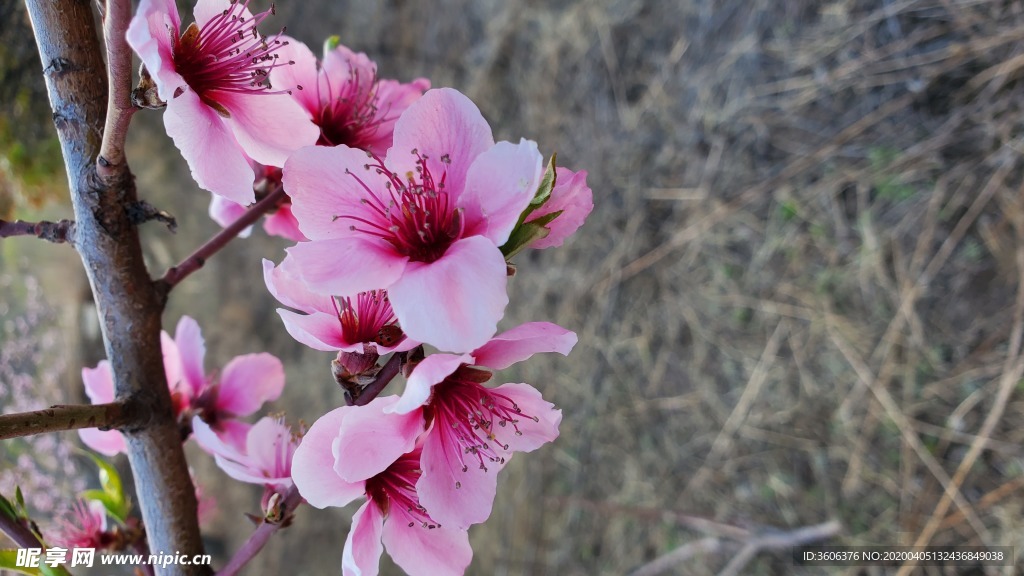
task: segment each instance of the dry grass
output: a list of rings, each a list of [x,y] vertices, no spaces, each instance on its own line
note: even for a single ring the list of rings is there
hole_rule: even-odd
[[[674,552],[684,561],[662,573],[820,574],[827,570],[794,566],[786,550],[746,547],[836,520],[843,527],[833,544],[980,544],[1024,547],[1023,420],[1021,334],[1024,326],[1024,209],[1021,130],[1024,126],[1024,4],[1007,1],[952,0],[647,2],[618,0],[509,3],[439,0],[429,3],[278,3],[291,33],[313,44],[330,33],[378,58],[385,76],[424,76],[466,92],[477,101],[500,138],[531,137],[570,167],[588,169],[597,207],[588,224],[566,248],[520,256],[507,324],[548,318],[580,332],[580,343],[570,359],[542,358],[508,372],[507,379],[533,382],[565,411],[559,442],[508,465],[491,521],[473,530],[474,574],[625,574]],[[176,291],[169,322],[186,310],[204,319],[214,364],[241,352],[267,348],[289,359],[288,413],[310,419],[342,400],[327,378],[326,357],[303,350],[283,333],[252,260],[257,254],[279,259],[281,243],[257,236]],[[153,261],[165,266],[189,251],[193,233],[209,232],[203,195],[190,189],[183,164],[160,137],[141,134],[133,158],[145,196],[180,217],[183,234],[147,229]],[[336,573],[348,515],[307,510],[251,573]],[[227,550],[240,540],[237,514],[223,511],[215,530]],[[257,506],[253,493],[222,497],[243,510]],[[205,479],[223,479],[199,456]]]

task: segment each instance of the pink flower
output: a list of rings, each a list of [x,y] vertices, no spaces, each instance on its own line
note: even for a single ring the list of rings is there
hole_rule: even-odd
[[[312,115],[314,123],[321,129],[317,144],[323,146],[345,145],[383,155],[391,145],[396,122],[403,112],[431,86],[428,80],[419,78],[407,84],[378,78],[376,65],[364,53],[355,53],[338,42],[335,36],[324,44],[324,59],[319,65],[313,53],[302,43],[289,39],[288,45],[281,50],[283,56],[295,62],[294,66],[275,68],[271,74],[271,80],[278,85],[301,85],[307,88],[300,92],[293,92],[293,97]]]
[[[364,453],[344,444],[338,446],[334,457],[361,472],[378,469],[392,458],[398,447],[410,445],[424,427],[428,427],[422,446],[421,468],[423,472],[416,485],[420,501],[440,524],[464,529],[485,520],[490,514],[496,490],[497,474],[514,452],[530,452],[557,437],[561,414],[530,385],[518,383],[489,388],[482,386],[491,378],[491,372],[480,368],[502,369],[540,352],[568,353],[577,341],[575,334],[553,324],[538,322],[525,324],[502,333],[470,354],[432,354],[425,359],[412,371],[400,401],[387,404],[379,416],[367,413],[346,424],[346,430],[355,438],[373,438],[387,434],[387,441],[377,442],[375,452]]]
[[[95,500],[78,500],[71,511],[70,518],[62,519],[56,532],[52,537],[53,544],[69,549],[78,548],[93,548],[102,549],[107,547],[112,541],[111,535],[107,533],[106,512],[102,503]]]
[[[368,499],[354,515],[343,553],[342,571],[344,576],[377,575],[380,556],[385,548],[397,564],[410,575],[462,575],[473,556],[466,531],[438,524],[420,503],[415,488],[420,476],[420,449],[415,443],[415,434],[422,429],[421,423],[412,422],[411,430],[406,428],[411,419],[383,413],[384,409],[395,404],[397,397],[380,397],[363,407],[342,407],[329,412],[312,425],[295,453],[292,471],[295,484],[306,501],[315,507],[344,506],[364,494]],[[365,427],[351,428],[352,423],[380,423],[377,435],[365,436]],[[366,466],[359,455],[369,456],[374,465]],[[411,444],[406,439],[407,434],[414,438]]]
[[[184,315],[179,321],[173,340],[165,331],[161,335],[165,374],[171,394],[175,418],[188,420],[192,413],[197,413],[229,442],[242,446],[249,426],[235,419],[255,413],[264,402],[276,400],[280,395],[285,382],[284,369],[279,359],[267,353],[251,354],[235,357],[225,366],[218,380],[214,375],[206,375],[204,368],[205,344],[198,325],[194,319]],[[114,401],[114,383],[110,363],[104,359],[95,369],[83,368],[83,378],[87,394],[94,405]],[[120,432],[92,429],[79,429],[79,436],[87,446],[107,456],[112,456],[125,450],[124,439]]]
[[[592,191],[586,183],[587,171],[573,172],[565,168],[556,167],[556,183],[547,202],[529,215],[525,222],[532,222],[543,216],[560,211],[559,215],[547,225],[549,233],[546,237],[532,242],[529,246],[536,249],[561,246],[566,238],[578,230],[594,207]]]
[[[285,195],[284,199],[276,209],[268,213],[263,219],[263,227],[268,235],[277,236],[298,242],[306,240],[305,236],[299,231],[297,222],[291,211],[291,200]],[[223,227],[227,227],[245,214],[247,207],[217,195],[213,195],[209,209],[209,214],[212,219]],[[253,167],[257,175],[257,179],[254,185],[257,200],[262,199],[273,188],[281,185],[281,169],[252,162]],[[251,231],[251,226],[240,233],[239,237],[248,237]]]
[[[294,262],[286,260],[276,267],[268,260],[263,261],[265,283],[273,296],[286,306],[298,310],[302,314],[284,309],[278,309],[287,330],[296,340],[317,350],[361,353],[372,351],[382,355],[395,351],[405,351],[413,348],[419,344],[407,338],[401,332],[385,291],[375,290],[360,293],[353,297],[332,297],[311,292],[302,282],[294,269]]]
[[[140,57],[156,84],[160,98],[167,103],[164,119],[165,128],[188,163],[194,179],[203,188],[241,204],[254,201],[253,181],[255,176],[247,158],[268,165],[281,166],[292,151],[315,142],[320,132],[307,114],[288,93],[302,88],[294,85],[271,86],[269,75],[274,69],[290,65],[278,55],[286,44],[277,37],[265,38],[257,33],[257,26],[272,13],[272,9],[254,16],[248,10],[249,1],[199,0],[194,10],[195,22],[183,30],[174,0],[142,0],[127,32],[127,40]]]
[[[229,476],[242,482],[258,484],[274,490],[283,491],[291,486],[291,466],[298,440],[284,423],[283,419],[264,417],[249,428],[242,448],[225,442],[210,426],[197,416],[192,421],[194,435],[197,442],[203,450],[213,455],[219,467]]]
[[[490,128],[474,104],[456,90],[429,90],[404,113],[395,126],[394,144],[384,160],[344,146],[304,148],[291,156],[284,169],[284,184],[293,200],[293,210],[301,230],[310,240],[287,250],[301,277],[314,292],[346,296],[373,289],[387,289],[391,304],[403,329],[410,338],[450,351],[468,351],[482,344],[493,334],[507,304],[505,259],[499,250],[537,189],[541,174],[541,156],[534,141],[493,143]]]

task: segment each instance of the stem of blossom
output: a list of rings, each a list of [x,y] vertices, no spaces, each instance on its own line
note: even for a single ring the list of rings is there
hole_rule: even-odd
[[[101,179],[107,180],[115,175],[115,168],[126,163],[124,146],[130,120],[137,108],[131,100],[132,82],[132,52],[126,41],[126,34],[132,15],[132,0],[107,0],[103,17],[103,32],[107,56],[107,77],[110,90],[107,106],[106,120],[99,154],[96,163],[97,173]]]
[[[256,529],[223,569],[217,572],[215,576],[234,576],[263,548],[273,534],[288,523],[292,514],[302,501],[302,498],[294,484],[285,495],[283,502],[283,514],[281,522],[273,523],[263,521]]]
[[[18,546],[22,548],[39,548],[43,546],[34,532],[26,525],[24,521],[16,518],[11,518],[0,512],[0,530],[5,534]]]
[[[193,556],[204,553],[196,511],[196,498],[174,417],[163,365],[160,337],[163,301],[146,268],[137,229],[127,209],[138,201],[133,177],[125,162],[107,162],[101,178],[97,167],[108,102],[108,84],[90,1],[25,0],[41,59],[54,121],[62,151],[75,215],[76,247],[90,283],[113,376],[115,395],[139,418],[122,429],[150,547],[155,552]],[[155,569],[159,576],[206,576],[212,572],[207,565],[173,565]],[[108,1],[108,18],[125,19],[127,0]],[[130,79],[119,78],[115,85],[116,89]],[[108,138],[113,145],[121,144],[113,134]]]
[[[23,235],[31,235],[55,243],[70,243],[74,246],[74,239],[75,225],[74,221],[64,219],[57,222],[44,221],[36,222],[28,222],[20,220],[12,222],[0,219],[0,238],[4,238]]]
[[[373,381],[362,389],[358,397],[353,400],[346,392],[346,400],[349,405],[362,406],[366,405],[379,395],[391,380],[399,373],[406,359],[408,353],[404,352],[395,352],[378,373]]]
[[[93,405],[57,405],[44,409],[30,412],[0,415],[0,440],[51,432],[97,427],[104,429],[116,428],[130,424],[132,420],[124,402],[113,402],[113,403]]]
[[[155,281],[157,288],[164,296],[176,285],[189,275],[204,266],[207,259],[227,245],[232,240],[243,230],[254,223],[263,215],[278,207],[281,201],[286,197],[283,188],[279,186],[265,197],[248,209],[239,219],[232,223],[214,236],[177,265],[168,269],[161,279]]]

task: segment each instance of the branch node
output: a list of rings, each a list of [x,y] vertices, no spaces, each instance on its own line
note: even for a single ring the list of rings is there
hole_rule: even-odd
[[[171,233],[175,233],[177,228],[177,223],[175,217],[167,212],[157,208],[142,200],[128,205],[127,210],[130,221],[137,226],[149,221],[155,220],[164,223]]]

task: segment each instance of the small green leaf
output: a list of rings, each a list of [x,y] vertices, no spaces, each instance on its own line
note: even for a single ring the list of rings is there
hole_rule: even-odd
[[[332,35],[325,40],[324,45],[325,52],[331,51],[336,49],[340,44],[340,37],[337,35]]]
[[[119,498],[123,499],[123,489],[121,479],[114,466],[94,454],[87,452],[88,456],[95,462],[99,469],[99,477],[100,483],[104,491]]]
[[[16,566],[17,562],[17,554],[18,550],[14,549],[5,549],[0,551],[0,568],[32,576],[39,576],[44,574],[39,567],[22,567]]]
[[[27,510],[24,499],[22,491],[20,486],[16,486],[15,498],[19,508],[22,513],[25,513]]]
[[[512,233],[509,239],[501,248],[502,253],[505,257],[507,261],[527,247],[533,242],[549,236],[550,230],[545,226],[561,214],[562,211],[557,211],[540,217],[530,222],[524,223],[518,226]]]
[[[534,208],[542,206],[548,199],[556,183],[556,169],[555,171],[556,154],[552,154],[547,167],[537,191],[530,203]]]
[[[18,519],[18,515],[14,506],[0,493],[0,512],[6,517],[10,519],[14,520]]]
[[[85,452],[99,468],[99,478],[102,490],[87,490],[80,495],[85,499],[99,501],[107,511],[109,515],[123,524],[126,520],[131,508],[130,500],[124,494],[122,481],[114,466],[92,453]]]
[[[97,501],[101,503],[108,514],[113,518],[123,524],[125,522],[130,511],[130,505],[125,501],[119,500],[108,493],[100,490],[87,490],[80,493],[80,497],[86,500]]]

